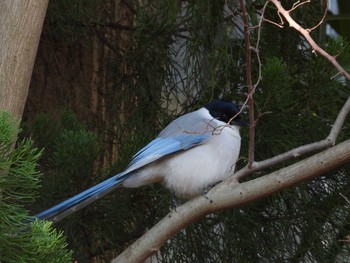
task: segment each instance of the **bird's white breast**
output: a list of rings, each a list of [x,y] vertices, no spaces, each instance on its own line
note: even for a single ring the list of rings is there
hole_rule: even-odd
[[[221,131],[217,131],[208,142],[180,153],[168,159],[165,168],[163,180],[163,185],[180,198],[188,199],[198,195],[202,194],[205,189],[227,178],[233,173],[240,149],[241,140],[238,128],[230,126],[223,126]]]

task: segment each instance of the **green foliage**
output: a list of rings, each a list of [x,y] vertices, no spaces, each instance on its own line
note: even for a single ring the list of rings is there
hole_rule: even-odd
[[[1,240],[0,256],[1,262],[40,262],[44,263],[47,262],[64,263],[71,262],[72,253],[66,249],[67,244],[66,243],[62,232],[58,232],[52,228],[51,222],[42,222],[36,221],[31,224],[31,228],[23,231],[16,224],[16,228],[9,232],[10,227],[8,227],[2,232],[7,236]]]
[[[297,66],[281,58],[271,57],[265,63],[262,71],[263,79],[261,85],[257,91],[255,97],[255,101],[258,111],[257,147],[256,152],[258,159],[265,159],[274,155],[288,150],[298,146],[320,140],[326,137],[330,130],[330,126],[334,121],[341,106],[347,96],[349,96],[349,88],[341,81],[334,81],[334,77],[337,73],[333,66],[322,57],[311,57],[304,60],[303,64]],[[339,53],[338,59],[345,66],[350,64],[350,58],[347,42],[341,39],[331,40],[324,44],[324,48],[331,54]],[[305,57],[304,53],[299,55]]]
[[[88,35],[92,31],[92,27],[97,25],[99,20],[98,17],[98,12],[96,12],[96,7],[99,1],[93,0],[81,0],[77,1],[63,0],[52,0],[48,6],[47,14],[47,18],[45,22],[46,26],[50,26],[50,32],[55,38],[69,42],[73,42],[80,38]]]
[[[17,127],[18,123],[10,115],[5,112],[0,112],[0,262],[70,262],[71,254],[66,248],[65,240],[62,233],[52,229],[51,224],[47,222],[42,222],[36,221],[32,223],[24,223],[30,222],[31,218],[27,213],[25,206],[33,202],[37,195],[37,191],[40,185],[40,174],[37,169],[37,162],[42,152],[33,147],[32,141],[27,139],[19,141],[15,147],[18,131]]]
[[[53,156],[51,161],[55,168],[59,168],[65,174],[72,174],[85,173],[92,170],[94,161],[96,157],[98,150],[97,144],[97,140],[96,136],[92,133],[84,130],[63,130],[61,134],[58,135],[54,143],[53,148]]]
[[[103,180],[101,176],[96,176],[96,171],[94,164],[101,150],[99,139],[94,133],[88,130],[85,124],[77,119],[76,115],[71,111],[64,109],[55,118],[48,114],[38,114],[32,122],[23,123],[25,133],[30,134],[38,147],[45,148],[42,159],[40,163],[44,173],[43,182],[43,186],[41,190],[41,197],[32,209],[37,212],[48,208],[82,191]],[[81,234],[83,228],[79,222],[79,215],[77,216],[72,216],[72,221],[58,226],[58,228],[63,229],[65,233],[69,233],[68,241],[73,249],[74,245],[75,241],[81,245],[85,240],[88,241],[88,237],[82,237]],[[74,256],[79,258],[80,250],[76,247]],[[82,216],[91,212],[89,211],[83,211]],[[93,221],[92,216],[87,220]],[[86,253],[83,249],[81,254]]]
[[[87,130],[87,128],[82,122],[78,120],[75,114],[66,109],[61,111],[57,118],[54,118],[48,114],[39,114],[34,118],[33,122],[24,124],[25,132],[31,135],[38,147],[45,149],[41,163],[45,176],[43,179],[44,186],[43,191],[43,201],[53,199],[49,202],[53,205],[63,198],[66,198],[68,193],[74,193],[82,190],[93,183],[94,163],[101,149],[99,140],[93,132]],[[85,183],[80,182],[85,180]]]

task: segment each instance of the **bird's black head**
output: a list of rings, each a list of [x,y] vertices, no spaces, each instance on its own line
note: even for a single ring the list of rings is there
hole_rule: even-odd
[[[230,101],[222,100],[218,100],[209,103],[204,106],[208,110],[212,117],[217,119],[226,123],[230,122],[230,124],[240,126],[248,126],[246,122],[242,120],[240,116],[236,114],[238,114],[240,110],[240,109],[237,105]],[[233,119],[231,119],[235,116],[237,116]]]

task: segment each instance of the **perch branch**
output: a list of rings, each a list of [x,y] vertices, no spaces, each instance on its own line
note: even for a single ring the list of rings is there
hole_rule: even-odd
[[[111,261],[112,263],[123,262],[142,262],[155,253],[172,237],[182,229],[207,214],[231,208],[238,207],[249,202],[260,199],[267,196],[303,181],[310,179],[318,175],[350,161],[350,140],[348,140],[306,159],[284,168],[253,180],[238,184],[234,182],[224,181],[213,188],[204,196],[193,199],[178,207],[176,211],[172,211],[125,250],[116,258]]]

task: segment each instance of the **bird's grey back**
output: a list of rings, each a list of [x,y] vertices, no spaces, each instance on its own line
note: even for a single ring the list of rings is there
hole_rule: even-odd
[[[216,129],[216,124],[212,122],[213,118],[205,108],[202,108],[198,110],[181,116],[169,124],[158,136],[158,137],[162,138],[173,137],[182,135],[186,134],[190,135],[191,134],[202,134],[206,132],[212,132],[214,127]]]

